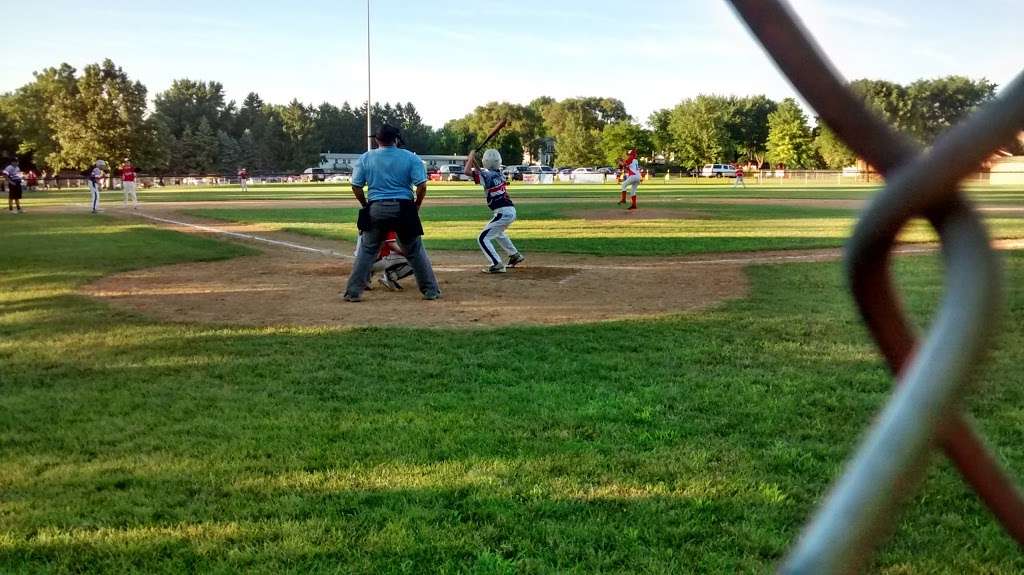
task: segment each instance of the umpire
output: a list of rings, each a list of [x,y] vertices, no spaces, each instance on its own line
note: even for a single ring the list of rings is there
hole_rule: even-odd
[[[417,212],[426,194],[427,177],[423,163],[415,153],[397,147],[401,140],[399,130],[385,123],[374,136],[379,148],[362,154],[354,169],[352,179],[352,192],[363,207],[360,211],[359,229],[363,232],[357,257],[343,296],[344,301],[359,302],[369,273],[388,231],[395,231],[409,263],[414,271],[417,282],[424,299],[433,300],[440,298],[440,290],[429,258],[420,238],[424,232]],[[370,187],[368,195],[363,193],[366,186]]]

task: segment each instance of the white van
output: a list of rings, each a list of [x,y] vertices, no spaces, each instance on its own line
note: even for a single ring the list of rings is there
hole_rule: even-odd
[[[725,177],[734,178],[736,175],[736,169],[734,165],[730,164],[705,164],[701,170],[700,177]]]

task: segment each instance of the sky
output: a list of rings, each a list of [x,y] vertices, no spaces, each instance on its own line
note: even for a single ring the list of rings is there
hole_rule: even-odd
[[[441,0],[371,0],[373,99],[378,102],[413,102],[427,124],[438,127],[488,101],[526,103],[537,97],[609,96],[621,99],[634,119],[644,122],[651,112],[701,93],[742,95],[764,94],[776,100],[796,95],[723,0],[546,0],[524,0],[500,3]],[[27,9],[22,1],[0,0],[0,14],[18,15],[17,34],[7,24],[0,66],[0,94],[32,81],[32,72],[66,62],[77,68],[109,58],[148,87],[150,99],[178,78],[222,82],[228,99],[240,101],[252,90],[271,103],[286,104],[294,98],[306,103],[362,103],[366,98],[366,0],[272,2],[111,0],[98,4],[63,0],[39,1]],[[958,74],[1006,85],[1024,66],[1020,0],[860,0],[790,0],[793,6],[846,79],[873,78],[908,83],[917,79]]]

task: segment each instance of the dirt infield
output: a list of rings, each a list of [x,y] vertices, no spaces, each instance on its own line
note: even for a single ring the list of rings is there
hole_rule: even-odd
[[[422,300],[412,277],[406,280],[404,292],[389,292],[379,287],[365,294],[362,303],[345,303],[339,297],[352,263],[273,247],[260,255],[219,262],[180,264],[124,273],[102,279],[86,287],[83,293],[122,308],[164,321],[253,326],[309,326],[342,327],[385,326],[452,327],[565,324],[654,316],[702,309],[747,294],[748,285],[741,265],[651,266],[627,266],[628,262],[601,261],[597,264],[578,261],[557,262],[555,257],[532,256],[522,268],[500,275],[482,274],[479,254],[441,254],[433,259],[444,297],[432,302]]]

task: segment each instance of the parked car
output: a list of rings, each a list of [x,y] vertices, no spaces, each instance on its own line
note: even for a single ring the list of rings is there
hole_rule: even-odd
[[[736,169],[734,165],[730,164],[707,164],[702,167],[700,175],[703,177],[735,177],[736,173]]]
[[[519,181],[523,180],[523,174],[530,172],[530,166],[526,165],[512,165],[504,167],[503,173],[508,181]]]
[[[562,168],[557,168],[557,173],[561,174],[562,175],[567,175],[572,173],[574,169],[575,168],[569,167],[560,167]]]
[[[326,177],[324,181],[331,183],[338,183],[347,182],[351,181],[351,175],[347,174],[335,173],[337,174],[332,174]]]
[[[439,168],[438,172],[442,180],[447,181],[467,181],[471,179],[469,176],[464,173],[464,166],[457,164],[452,165],[444,165]]]
[[[600,167],[596,169],[596,173],[599,173],[607,175],[616,175],[616,169],[611,167]]]
[[[573,170],[572,171],[573,174],[591,174],[598,173],[595,168],[584,167],[580,167]]]
[[[301,181],[306,182],[320,182],[325,181],[326,175],[324,168],[308,168],[303,171],[301,178]]]

